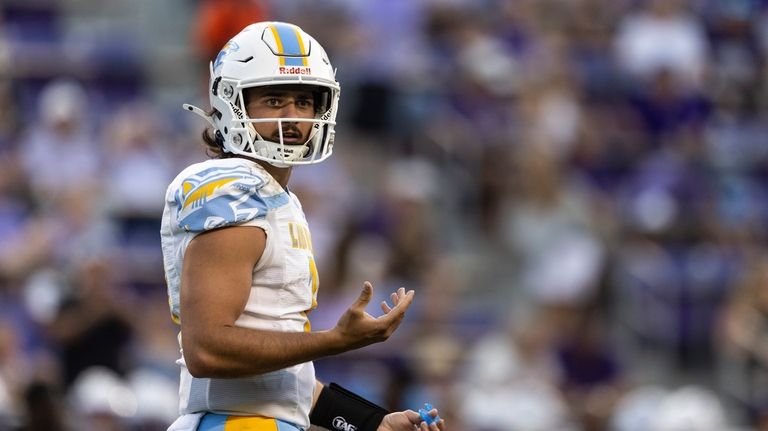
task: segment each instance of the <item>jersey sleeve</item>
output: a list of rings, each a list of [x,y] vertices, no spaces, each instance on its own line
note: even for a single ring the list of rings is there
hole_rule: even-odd
[[[289,198],[285,191],[271,196],[264,191],[265,180],[249,171],[248,170],[218,170],[200,175],[191,175],[181,180],[175,193],[174,198],[177,214],[177,228],[189,232],[200,232],[228,226],[253,224],[260,225],[259,221],[264,220],[269,209],[280,205]]]

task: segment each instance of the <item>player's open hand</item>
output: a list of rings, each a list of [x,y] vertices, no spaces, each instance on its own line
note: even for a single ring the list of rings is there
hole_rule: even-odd
[[[396,412],[386,415],[376,431],[412,431],[416,430],[423,431],[445,431],[444,420],[440,419],[429,425],[425,422],[417,412],[410,410],[406,410],[401,412]],[[434,418],[438,417],[438,413],[437,409],[433,409],[428,413]]]
[[[384,314],[378,317],[374,317],[366,312],[365,309],[372,297],[373,288],[370,282],[366,281],[359,297],[341,317],[333,331],[337,332],[342,338],[344,345],[351,349],[365,346],[371,344],[384,341],[390,337],[401,323],[406,311],[412,302],[414,295],[413,289],[407,292],[401,287],[390,295],[392,306],[384,300],[380,305]]]

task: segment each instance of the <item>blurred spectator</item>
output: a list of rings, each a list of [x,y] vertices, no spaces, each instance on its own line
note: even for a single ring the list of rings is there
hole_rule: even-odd
[[[68,422],[68,416],[65,412],[62,394],[60,394],[57,388],[48,383],[40,381],[36,381],[31,383],[26,389],[24,396],[26,402],[25,411],[26,424],[18,429],[21,431],[64,431],[71,428]]]
[[[14,152],[7,155],[0,155],[0,257],[0,279],[8,279],[19,273],[18,266],[10,262],[24,252],[15,246],[20,232],[24,231],[26,227],[30,225],[30,207],[34,206],[29,195],[28,180],[20,166]],[[26,239],[32,239],[28,235]]]
[[[591,223],[594,219],[590,214],[588,190],[580,188],[578,181],[567,181],[562,178],[563,171],[558,166],[558,160],[549,151],[535,147],[520,148],[515,161],[515,193],[507,196],[500,222],[505,243],[512,251],[520,265],[519,278],[516,283],[529,298],[539,304],[564,305],[581,305],[589,302],[593,297],[602,268],[605,250]]]
[[[27,130],[18,147],[25,172],[31,183],[32,191],[38,205],[44,207],[49,206],[54,199],[66,193],[74,191],[91,194],[96,192],[101,166],[101,158],[100,149],[93,139],[93,124],[89,123],[89,108],[88,97],[80,83],[68,80],[58,80],[46,86],[40,95],[38,113],[39,122],[35,121]]]
[[[621,195],[621,211],[625,216],[625,232],[619,245],[615,270],[615,282],[616,318],[631,332],[626,334],[636,348],[658,353],[657,360],[690,373],[701,372],[712,364],[712,350],[710,335],[714,324],[716,311],[738,264],[738,253],[725,241],[718,241],[717,233],[701,229],[707,220],[712,186],[708,177],[693,164],[688,164],[679,152],[664,151],[646,159]],[[656,370],[649,366],[646,370]]]
[[[2,70],[2,66],[0,63],[0,101],[5,108],[0,112],[0,157],[7,157],[7,153],[12,149],[12,144],[14,144],[21,126],[15,92],[13,88],[12,80],[3,76]],[[2,41],[0,38],[0,62],[2,62]]]
[[[72,282],[72,295],[64,299],[57,314],[47,328],[61,355],[64,384],[68,388],[82,372],[93,366],[102,366],[124,376],[130,368],[132,359],[128,354],[128,348],[134,332],[135,317],[128,292],[118,294],[110,262],[105,259],[98,261],[83,261],[76,267]]]
[[[378,209],[379,216],[384,216],[384,231],[380,232],[390,243],[391,252],[388,271],[390,277],[399,280],[416,280],[425,268],[429,266],[437,243],[436,225],[431,220],[433,202],[437,197],[437,177],[433,167],[421,160],[410,160],[405,159],[391,163],[385,174],[382,204]]]
[[[9,428],[17,424],[20,418],[23,407],[22,401],[25,388],[33,376],[17,330],[13,322],[3,319],[0,323],[0,428]]]
[[[457,391],[459,414],[463,423],[471,425],[472,429],[480,431],[506,431],[521,430],[540,431],[556,429],[561,430],[578,430],[571,418],[564,397],[556,390],[558,370],[552,350],[554,329],[544,317],[536,311],[523,310],[520,315],[513,314],[508,330],[488,334],[477,340],[466,354],[466,363],[458,376]]]
[[[127,384],[136,399],[136,414],[131,420],[131,430],[140,431],[151,431],[164,429],[178,417],[178,385],[175,379],[145,368],[139,368],[131,373],[127,378]]]
[[[530,125],[525,136],[536,143],[536,150],[549,152],[555,157],[560,159],[565,158],[572,150],[572,146],[576,143],[578,129],[581,121],[582,108],[578,100],[579,96],[578,91],[567,76],[554,76],[554,77],[531,86],[524,91],[520,103],[524,123]]]
[[[661,386],[640,386],[624,396],[621,400],[612,419],[611,429],[618,431],[639,431],[643,430],[670,431],[701,430],[701,431],[734,430],[728,422],[725,410],[720,400],[711,390],[697,386],[685,386],[673,391]]]
[[[252,23],[271,19],[269,3],[262,0],[204,0],[200,2],[195,21],[192,27],[195,32],[193,40],[193,45],[198,47],[198,54],[205,64],[214,60],[221,49],[229,40],[233,36],[241,29]]]
[[[616,53],[619,63],[631,74],[640,79],[648,79],[663,70],[669,70],[683,86],[702,86],[708,58],[708,46],[705,32],[701,22],[687,10],[688,4],[683,0],[647,0],[640,9],[627,14],[622,21],[616,37]]]
[[[742,277],[734,287],[722,313],[717,341],[720,348],[720,384],[725,392],[738,407],[741,414],[754,421],[765,421],[768,416],[768,345],[764,342],[768,334],[768,259],[762,253],[753,258]]]
[[[137,401],[135,395],[123,378],[110,369],[98,366],[94,366],[84,369],[74,382],[71,390],[68,395],[68,401],[71,406],[78,425],[78,429],[89,431],[126,431],[130,429],[128,420],[137,414]]]
[[[643,132],[647,133],[647,137],[650,148],[662,145],[683,147],[685,142],[685,133],[698,133],[703,129],[703,125],[710,112],[709,102],[700,92],[685,87],[677,77],[667,69],[662,69],[649,76],[646,84],[639,86],[631,100],[631,106],[636,112],[644,127]]]
[[[570,319],[567,325],[562,325],[555,347],[561,373],[560,386],[573,412],[578,418],[584,430],[600,430],[607,429],[609,420],[617,401],[624,391],[626,384],[620,359],[615,344],[610,341],[608,332],[602,318],[596,315],[595,310],[583,309],[575,311],[577,315]]]
[[[412,91],[409,86],[429,65],[428,58],[423,55],[423,37],[421,31],[424,17],[425,1],[391,0],[386,2],[364,2],[346,1],[346,8],[340,21],[348,24],[347,31],[356,38],[351,45],[353,50],[335,51],[330,47],[330,55],[341,56],[340,66],[343,74],[340,78],[347,88],[352,90],[345,109],[355,127],[367,133],[375,135],[399,134],[402,126],[407,130],[409,124],[395,123],[400,118],[401,94]],[[404,116],[403,121],[407,122],[408,118]]]
[[[132,371],[141,371],[141,381],[145,381],[145,375],[153,375],[157,380],[166,379],[175,380],[178,376],[178,368],[175,364],[175,360],[178,359],[178,342],[175,336],[179,327],[168,317],[170,312],[168,305],[163,299],[165,298],[165,291],[156,285],[156,291],[151,294],[139,297],[136,299],[134,312],[140,309],[142,318],[138,321],[133,321],[134,336],[126,353],[131,359],[130,363]],[[176,419],[176,409],[174,406],[174,412],[171,422]],[[173,386],[174,392],[178,389],[175,382]]]
[[[102,139],[110,158],[105,162],[104,187],[108,191],[101,204],[114,227],[117,244],[116,251],[122,264],[119,270],[121,277],[128,278],[136,287],[149,285],[150,290],[157,285],[156,281],[162,277],[156,262],[162,259],[158,230],[166,186],[173,179],[175,166],[172,157],[170,141],[162,124],[160,112],[143,103],[137,102],[133,104],[126,104],[114,113],[105,125]]]
[[[691,429],[704,430],[724,430],[729,428],[724,408],[717,395],[709,389],[697,386],[684,386],[673,391],[665,397],[658,410],[654,428],[660,431],[682,431]]]
[[[162,211],[161,203],[165,190],[165,186],[173,177],[173,168],[169,149],[162,145],[167,142],[164,131],[160,123],[162,117],[160,113],[148,106],[138,103],[131,105],[126,104],[111,117],[105,126],[102,141],[106,143],[109,159],[106,164],[106,188],[110,191],[105,203],[111,216],[118,219],[151,218],[159,221],[158,211]]]

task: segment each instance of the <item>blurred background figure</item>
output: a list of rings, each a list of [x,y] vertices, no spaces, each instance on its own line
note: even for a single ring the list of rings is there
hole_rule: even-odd
[[[768,422],[768,389],[765,384],[768,380],[768,353],[764,341],[768,335],[768,274],[768,261],[764,254],[758,254],[753,260],[733,288],[724,308],[718,333],[719,359],[720,359],[719,376],[725,394],[740,406],[744,415],[752,421],[764,424]]]
[[[178,107],[205,94],[208,64],[234,32],[253,21],[285,19],[322,39],[344,85],[334,158],[296,172],[292,189],[307,207],[320,276],[319,309],[310,315],[315,329],[329,328],[362,279],[371,279],[384,292],[401,285],[418,291],[412,314],[390,341],[397,349],[369,348],[317,363],[318,376],[338,376],[339,383],[391,409],[416,408],[431,401],[456,431],[599,430],[768,430],[768,228],[768,5],[765,1],[667,0],[453,0],[449,1],[173,0],[3,0],[0,9],[0,430],[88,429],[163,430],[177,414],[176,330],[167,310],[158,232],[165,183],[183,166],[206,159],[200,137],[203,125]]]
[[[252,23],[267,20],[271,17],[269,2],[262,0],[201,0],[198,5],[195,20],[191,23],[194,36],[194,46],[198,47],[200,59],[205,63],[215,58],[221,48],[232,37],[241,29]]]
[[[24,149],[21,153],[24,170],[31,183],[31,191],[39,202],[48,203],[66,194],[75,192],[89,194],[94,193],[100,173],[101,163],[101,149],[96,145],[86,109],[89,105],[84,88],[76,81],[53,81],[45,87],[39,97],[38,119],[27,128],[27,136],[21,140],[20,146]]]
[[[119,292],[115,287],[110,263],[105,261],[85,261],[79,263],[68,290],[68,294],[64,297],[48,327],[49,334],[62,359],[63,382],[66,388],[73,384],[82,372],[94,366],[100,366],[124,376],[127,372],[131,358],[128,354],[128,346],[132,340],[134,323],[139,321],[138,316],[133,315],[134,309],[131,305],[130,292]]]

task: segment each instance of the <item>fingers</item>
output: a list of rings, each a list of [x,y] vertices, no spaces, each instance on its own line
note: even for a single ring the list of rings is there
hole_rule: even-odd
[[[364,282],[363,288],[359,296],[351,308],[363,311],[371,300],[373,287],[369,281]]]
[[[406,295],[405,289],[401,287],[397,291],[390,294],[390,300],[395,307]],[[383,312],[387,314],[393,310],[386,301],[382,301],[380,305]]]
[[[411,290],[407,292],[406,291],[403,287],[400,287],[397,291],[392,293],[390,296],[391,301],[392,301],[395,306],[399,305],[403,300],[407,299],[409,295],[412,296],[414,291],[412,290]]]
[[[386,302],[387,301],[382,301],[380,305],[383,312],[386,314],[390,312],[392,310]]]
[[[399,288],[397,295],[397,301],[393,300],[394,305],[393,311],[396,310],[401,313],[405,313],[405,311],[410,305],[413,300],[415,293],[412,289],[406,292],[404,288]],[[395,296],[394,292],[391,296]]]
[[[405,410],[403,412],[407,418],[412,424],[416,425],[421,424],[419,423],[423,421],[422,420],[420,416],[419,413],[416,412],[412,410]]]
[[[386,301],[382,301],[379,305],[385,315],[381,317],[392,316],[388,319],[394,321],[402,318],[405,312],[412,302],[415,294],[413,290],[406,291],[402,286],[397,291],[390,294],[390,299],[393,305],[391,307]],[[356,301],[350,308],[359,311],[363,312],[372,298],[372,292],[373,288],[370,282],[366,281],[360,294]]]
[[[429,425],[422,418],[419,413],[412,410],[406,410],[400,413],[394,413],[397,414],[403,414],[411,424],[411,426],[420,431],[445,431],[444,420],[440,419]],[[432,409],[429,413],[433,418],[438,416],[437,409]]]
[[[428,425],[426,421],[422,421],[419,425],[419,430],[424,431],[444,431],[444,420],[440,419],[440,420],[436,421],[429,425]]]
[[[433,423],[428,425],[426,421],[422,421],[419,425],[419,429],[423,431],[440,431],[444,430],[444,421],[442,418],[438,418],[438,410],[433,408],[428,413],[431,418],[436,419]]]
[[[441,417],[439,419],[435,421],[430,425],[429,430],[434,431],[444,430],[444,421]],[[438,413],[437,409],[432,409],[429,413],[430,417],[436,418],[438,417]]]

